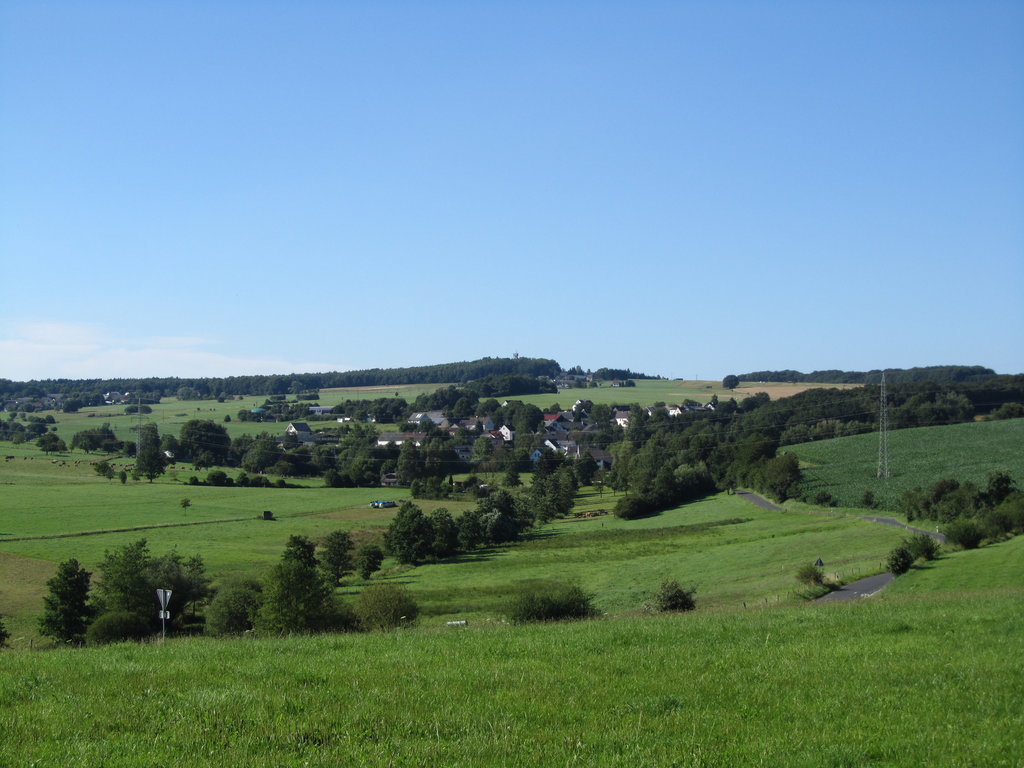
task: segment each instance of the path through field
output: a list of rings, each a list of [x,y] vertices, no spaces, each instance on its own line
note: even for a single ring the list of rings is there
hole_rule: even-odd
[[[872,596],[890,583],[894,578],[893,574],[887,572],[862,579],[842,587],[817,599],[816,602],[839,602]]]
[[[743,490],[736,490],[735,495],[742,497],[751,503],[761,508],[774,511],[786,511],[781,507],[777,506],[766,499],[754,493]]]
[[[867,515],[861,517],[866,520],[877,523],[903,528],[914,533],[927,535],[942,544],[946,544],[946,537],[938,531],[937,526],[934,532],[916,528],[907,525],[893,518]]]

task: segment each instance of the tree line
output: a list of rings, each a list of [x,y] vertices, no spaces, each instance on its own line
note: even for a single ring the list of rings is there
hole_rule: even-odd
[[[519,357],[511,358],[487,358],[478,360],[399,368],[376,368],[357,371],[223,377],[187,378],[170,377],[94,379],[50,379],[21,382],[0,378],[0,395],[7,397],[42,397],[51,393],[59,393],[82,400],[88,406],[102,404],[102,394],[109,391],[154,393],[166,397],[177,396],[183,387],[192,399],[208,399],[223,395],[253,395],[290,394],[326,388],[456,382],[463,383],[492,376],[518,375],[535,378],[541,376],[556,377],[562,367],[552,359]]]
[[[867,372],[845,371],[835,369],[821,370],[805,373],[793,370],[756,371],[737,375],[740,380],[751,381],[803,383],[879,384],[884,372],[888,384],[913,382],[956,383],[985,381],[997,375],[994,370],[986,367],[953,365],[954,366],[937,366],[915,367],[907,369],[875,369]]]

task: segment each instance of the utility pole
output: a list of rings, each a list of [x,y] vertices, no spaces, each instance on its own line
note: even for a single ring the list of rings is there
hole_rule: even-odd
[[[879,440],[878,466],[877,473],[877,478],[889,478],[891,474],[889,464],[888,429],[889,425],[887,395],[884,371],[881,376],[880,395]]]

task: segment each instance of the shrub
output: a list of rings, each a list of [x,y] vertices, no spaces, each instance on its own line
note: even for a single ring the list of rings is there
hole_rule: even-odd
[[[631,520],[645,517],[656,514],[657,510],[647,498],[642,496],[631,495],[620,498],[616,504],[614,511],[614,515],[620,519]]]
[[[874,508],[876,504],[875,493],[871,490],[865,490],[861,499],[861,506],[868,508]]]
[[[822,490],[817,493],[814,498],[813,503],[820,506],[826,506],[830,507],[835,506],[836,502],[832,495],[828,491]]]
[[[253,580],[231,580],[218,589],[206,612],[205,633],[216,636],[239,634],[253,628],[254,621],[258,613],[261,597],[261,585]]]
[[[662,581],[659,589],[654,598],[654,605],[655,609],[662,612],[673,611],[690,611],[696,609],[695,597],[695,588],[685,589],[674,579]]]
[[[136,613],[124,611],[113,611],[102,614],[94,620],[86,632],[85,638],[88,645],[96,645],[133,640],[139,640],[150,634],[150,628],[148,622]]]
[[[366,631],[388,631],[413,624],[419,613],[419,607],[406,588],[396,584],[380,584],[366,588],[355,601],[354,610],[360,626]]]
[[[892,550],[889,554],[887,560],[887,568],[890,573],[897,576],[904,574],[911,568],[915,558],[906,544],[901,544]]]
[[[592,596],[586,593],[577,585],[553,585],[525,589],[513,597],[507,609],[508,618],[516,623],[590,618],[597,612],[591,604]]]
[[[812,563],[808,563],[798,569],[796,577],[800,582],[810,586],[817,586],[823,584],[824,580],[823,570],[818,566]]]
[[[207,484],[220,487],[232,484],[231,478],[222,470],[213,470],[208,473],[206,480]]]
[[[933,560],[937,557],[940,546],[936,540],[927,534],[917,534],[903,542],[915,560],[922,559],[929,561]]]
[[[952,521],[943,526],[942,531],[949,541],[965,549],[972,549],[979,546],[984,536],[984,532],[980,524],[972,518],[964,517]]]

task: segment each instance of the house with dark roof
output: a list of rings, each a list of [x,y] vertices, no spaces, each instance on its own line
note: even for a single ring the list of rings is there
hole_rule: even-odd
[[[293,437],[301,444],[305,445],[312,444],[315,440],[313,433],[309,425],[303,422],[292,422],[285,428],[285,434]]]
[[[390,444],[401,445],[405,442],[410,441],[416,447],[420,447],[427,433],[419,432],[385,432],[378,435],[377,446],[384,447]]]

